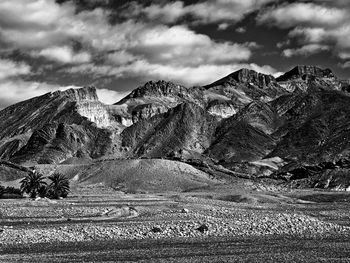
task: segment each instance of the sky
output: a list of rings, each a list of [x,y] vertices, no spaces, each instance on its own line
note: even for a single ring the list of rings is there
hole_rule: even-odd
[[[150,80],[164,79],[189,87],[208,84],[241,68],[248,68],[267,74],[277,76],[297,65],[315,65],[324,68],[331,68],[340,79],[350,79],[350,0],[317,0],[309,1],[269,0],[179,0],[175,1],[151,0],[14,0],[0,0],[0,108],[6,107],[14,103],[55,90],[94,85],[101,101],[108,104],[117,102],[132,90]]]

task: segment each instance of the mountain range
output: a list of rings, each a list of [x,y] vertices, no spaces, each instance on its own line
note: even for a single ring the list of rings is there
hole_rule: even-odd
[[[302,180],[307,186],[314,186],[346,188],[350,180],[348,173],[350,165],[350,82],[338,79],[330,69],[323,69],[313,66],[297,66],[277,78],[246,69],[241,69],[207,86],[186,87],[162,80],[148,82],[132,91],[129,95],[112,105],[105,105],[99,101],[94,87],[56,91],[15,104],[0,111],[0,157],[2,161],[27,166],[39,164],[61,164],[73,160],[150,159],[165,159],[181,161],[213,174],[217,172],[250,178],[266,177],[284,180]]]

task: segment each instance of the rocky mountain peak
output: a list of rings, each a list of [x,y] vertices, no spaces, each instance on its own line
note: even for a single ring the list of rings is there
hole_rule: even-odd
[[[156,81],[150,81],[132,91],[129,95],[120,101],[115,104],[122,104],[129,100],[134,98],[138,98],[148,96],[164,96],[180,94],[187,93],[187,88],[184,87],[173,83],[168,81],[160,80]]]
[[[281,76],[277,78],[277,81],[286,81],[295,79],[299,79],[306,80],[310,78],[335,78],[335,76],[331,70],[327,68],[328,69],[322,69],[318,67],[314,66],[300,65],[293,68],[292,69]]]
[[[51,93],[53,97],[56,97],[65,98],[71,101],[98,101],[98,97],[97,95],[96,88],[93,86],[89,86],[85,87],[76,89],[69,89],[62,91],[56,91],[52,93]]]
[[[262,87],[266,87],[270,83],[275,81],[274,77],[270,75],[266,75],[246,68],[241,68],[243,69],[238,70],[223,78],[205,87],[209,88],[215,86],[221,85],[225,83],[247,83],[256,85]]]
[[[256,71],[244,68],[242,69],[237,71],[232,74],[236,79],[237,81],[242,82],[259,82],[260,80],[264,80],[268,83],[274,80],[274,77],[270,75],[266,75],[261,73],[256,72]]]

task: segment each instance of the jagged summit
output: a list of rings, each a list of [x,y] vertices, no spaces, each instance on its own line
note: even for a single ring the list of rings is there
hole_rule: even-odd
[[[12,159],[18,162],[58,162],[66,158],[77,154],[91,156],[100,154],[93,149],[103,152],[109,149],[110,139],[107,131],[102,129],[111,125],[111,117],[108,112],[105,105],[98,101],[96,90],[94,87],[86,87],[77,89],[70,89],[63,91],[50,92],[40,96],[15,104],[0,111],[0,121],[1,125],[0,134],[0,158],[7,159]],[[97,142],[101,137],[104,142]]]
[[[306,80],[310,78],[335,78],[335,76],[331,70],[327,68],[325,69],[320,68],[316,66],[298,65],[287,72],[281,76],[277,78],[277,81],[286,81],[295,79],[299,79]]]
[[[184,161],[204,160],[216,163],[235,172],[269,176],[275,170],[261,166],[261,170],[255,166],[264,163],[266,158],[276,158],[284,164],[309,165],[317,165],[318,160],[325,162],[332,162],[341,159],[349,160],[350,144],[350,127],[349,110],[350,96],[345,92],[348,82],[338,80],[330,70],[311,66],[297,66],[279,78],[286,81],[278,81],[272,76],[245,69],[238,70],[206,87],[186,87],[167,81],[150,81],[139,87],[115,105],[105,105],[98,101],[95,87],[89,87],[53,92],[10,106],[0,112],[0,159],[28,165],[39,163],[59,163],[74,158],[92,159],[110,156],[125,158],[131,157],[136,158],[179,158]],[[294,167],[290,166],[283,170],[288,171]]]
[[[76,89],[73,89],[73,88],[62,91],[56,91],[51,93],[54,97],[58,96],[60,97],[64,97],[70,100],[75,101],[80,101],[84,100],[91,101],[97,101],[99,100],[97,95],[96,88],[93,86],[89,86],[80,88]]]
[[[244,83],[250,83],[261,86],[266,87],[270,83],[276,80],[273,76],[257,72],[246,68],[241,68],[243,69],[238,70],[215,82],[204,87],[209,88],[210,88],[214,86],[222,85],[222,84],[231,82]]]
[[[118,105],[122,104],[131,99],[143,97],[148,96],[166,96],[170,95],[175,96],[179,94],[187,93],[189,89],[185,87],[174,83],[169,81],[161,80],[157,80],[159,81],[149,81],[134,90],[127,96],[114,105]]]

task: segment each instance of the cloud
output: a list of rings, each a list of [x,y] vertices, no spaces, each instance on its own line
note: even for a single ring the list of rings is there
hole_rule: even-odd
[[[62,46],[64,47],[54,47],[43,49],[38,52],[32,52],[31,54],[34,56],[41,56],[46,58],[50,60],[65,64],[70,63],[87,63],[91,61],[91,55],[87,52],[81,52],[75,53],[71,47],[67,46]]]
[[[17,102],[27,99],[31,97],[38,96],[58,88],[57,86],[44,83],[26,81],[22,79],[23,76],[29,74],[31,69],[28,65],[22,62],[16,62],[6,59],[0,59],[0,108],[5,107]]]
[[[348,0],[313,0],[316,2],[322,4],[331,4],[335,6],[342,7],[349,7],[350,4]]]
[[[340,67],[345,68],[350,68],[350,61],[346,61],[348,62],[345,62],[341,64],[340,63]]]
[[[279,27],[283,28],[287,28],[299,25],[332,26],[337,25],[344,21],[348,18],[348,12],[342,9],[326,7],[311,3],[292,3],[294,4],[284,5],[277,8],[271,8],[263,12],[259,15],[257,19],[259,23],[271,23]]]
[[[187,11],[184,6],[184,3],[181,1],[175,1],[175,2],[164,4],[166,5],[158,5],[154,4],[146,7],[143,7],[139,5],[134,2],[134,8],[137,7],[138,12],[134,12],[135,15],[138,15],[139,13],[143,13],[147,15],[149,19],[156,20],[154,19],[159,19],[163,22],[168,23],[172,23],[176,22],[179,18],[185,15],[186,15]]]
[[[245,1],[237,0],[210,0],[208,1],[201,1],[194,4],[187,5],[182,1],[177,1],[164,4],[153,4],[146,6],[141,5],[134,1],[126,5],[127,7],[127,16],[137,16],[144,15],[149,19],[153,21],[160,21],[163,23],[174,23],[187,16],[191,16],[195,23],[206,24],[224,22],[234,23],[244,18],[247,14],[256,10],[268,3],[274,0],[243,0]],[[222,30],[226,23],[221,23],[222,26],[217,29]]]
[[[225,23],[220,23],[218,26],[218,30],[226,30],[230,25],[231,24]]]
[[[347,51],[343,52],[340,52],[339,55],[340,58],[345,60],[346,59],[350,59],[350,49],[347,53]]]
[[[18,102],[26,100],[33,97],[40,96],[46,93],[51,92],[58,90],[64,90],[74,88],[74,89],[82,87],[72,85],[70,86],[62,86],[58,84],[51,84],[44,82],[27,81],[20,79],[8,79],[0,81],[0,93],[2,94],[0,97],[0,109],[4,108]],[[106,104],[110,104],[114,103],[118,101],[122,98],[128,94],[124,92],[117,92],[112,90],[104,89],[96,89],[100,101]]]
[[[289,36],[299,38],[300,42],[304,43],[325,44],[331,45],[334,47],[333,51],[337,53],[340,58],[342,58],[344,53],[350,52],[350,24],[346,24],[348,25],[343,25],[339,27],[330,29],[326,28],[309,28],[311,27],[301,28],[299,27],[293,30],[289,34]]]
[[[325,45],[313,44],[308,44],[310,45],[306,45],[300,48],[292,49],[287,49],[283,50],[282,55],[289,58],[289,57],[303,55],[301,56],[306,56],[324,51],[329,50],[329,47]]]
[[[15,17],[20,17],[20,12],[26,13],[30,11],[37,15],[30,17],[25,16],[15,23],[11,20],[4,25],[0,27],[1,38],[12,45],[23,50],[29,49],[31,54],[64,63],[78,63],[89,62],[92,57],[85,51],[75,54],[70,44],[73,40],[81,43],[83,47],[88,47],[96,53],[115,51],[115,56],[119,55],[118,65],[125,59],[127,64],[131,58],[143,57],[153,63],[175,63],[183,61],[183,65],[206,63],[225,63],[249,59],[251,55],[250,47],[245,43],[241,44],[228,42],[217,43],[205,35],[197,33],[183,25],[177,26],[169,26],[139,22],[131,20],[111,25],[108,20],[110,12],[99,8],[89,11],[78,12],[71,2],[60,6],[52,0],[43,1],[39,0],[29,0],[29,9],[25,10],[27,0],[18,0],[15,5],[10,1],[6,1],[8,8]],[[40,11],[35,9],[35,7],[48,13],[52,12],[55,19],[49,19],[48,25],[44,24],[40,15]],[[220,3],[228,3],[228,0],[219,0]],[[109,56],[108,61],[114,60]],[[182,6],[175,2],[175,6]],[[123,58],[119,57],[124,54]],[[255,2],[251,0],[247,2]]]
[[[17,1],[5,0],[0,1],[0,33],[3,40],[10,44],[14,44],[19,47],[24,48],[32,48],[46,46],[59,43],[66,40],[63,30],[71,22],[65,19],[74,16],[74,12],[75,10],[71,4],[58,5],[52,0],[45,1],[41,0],[19,0]]]
[[[112,90],[106,89],[97,89],[97,94],[100,101],[106,104],[113,104],[117,102],[126,96],[130,92],[117,92]]]
[[[11,77],[16,77],[14,76],[29,74],[30,72],[30,66],[24,63],[20,62],[16,62],[6,59],[0,59],[0,81]]]
[[[127,64],[134,61],[138,59],[138,57],[124,50],[120,50],[122,51],[117,51],[110,53],[106,56],[106,60],[105,62],[109,64],[118,66],[121,65]]]
[[[290,39],[286,39],[288,40],[282,41],[277,43],[276,46],[277,48],[281,48],[285,46],[290,45]]]
[[[283,54],[290,57],[294,54],[299,55],[306,55],[329,49],[340,58],[344,58],[344,54],[350,53],[350,2],[344,1],[316,0],[316,3],[298,3],[284,4],[280,6],[275,6],[262,10],[257,18],[258,24],[266,24],[285,29],[292,28],[288,34],[289,38],[295,38],[301,47],[286,50]]]
[[[71,73],[76,73],[78,72],[92,75],[96,77],[105,76],[111,76],[127,78],[134,77],[139,77],[146,80],[153,79],[162,79],[176,82],[187,86],[200,85],[204,85],[216,80],[225,75],[227,75],[241,68],[249,68],[265,74],[275,74],[277,71],[273,68],[267,65],[262,66],[252,63],[237,63],[226,65],[210,65],[188,66],[187,67],[174,65],[152,64],[145,60],[139,60],[133,63],[119,67],[116,67],[104,65],[86,64],[73,67],[67,70]]]
[[[33,81],[24,80],[22,77],[31,73],[31,68],[26,64],[22,62],[16,62],[6,59],[0,59],[0,109],[21,101],[50,92],[57,90],[65,90],[71,88],[81,88],[73,85],[69,86],[64,86],[57,84],[50,84],[45,82]],[[102,102],[107,104],[118,101],[121,98],[127,94],[105,89],[97,89],[97,93],[99,97]]]
[[[169,27],[163,26],[143,31],[137,36],[133,47],[129,48],[136,54],[145,56],[151,63],[173,64],[186,66],[189,65],[194,65],[224,63],[247,60],[251,57],[250,43],[239,44],[230,42],[218,43],[212,40],[206,35],[196,33],[183,26],[177,26]]]
[[[236,32],[241,33],[245,33],[246,31],[247,30],[243,27],[240,27],[236,29]]]
[[[23,54],[34,59],[46,60],[43,66],[36,72],[39,82],[26,81],[19,76],[30,74],[30,67],[20,63],[10,62],[13,79],[2,69],[3,79],[0,85],[6,92],[9,86],[13,88],[6,99],[8,103],[56,89],[61,89],[60,80],[54,76],[50,79],[56,79],[57,84],[49,84],[45,82],[47,70],[51,67],[50,75],[58,63],[57,74],[66,73],[65,80],[78,76],[93,78],[111,77],[115,80],[129,77],[147,79],[166,79],[190,85],[207,84],[242,67],[246,67],[271,73],[276,73],[274,69],[268,66],[259,66],[248,62],[258,45],[254,42],[238,43],[231,41],[217,41],[204,34],[200,34],[184,24],[171,24],[172,21],[190,16],[194,23],[220,23],[229,25],[241,19],[248,13],[273,0],[223,0],[201,1],[195,4],[187,5],[180,1],[149,5],[147,9],[134,3],[132,16],[126,19],[109,22],[114,10],[98,8],[82,10],[77,8],[71,0],[59,5],[55,0],[1,0],[0,5],[0,41],[11,51],[19,50]],[[109,102],[118,100],[123,93],[99,88],[99,97]],[[167,19],[165,25],[149,19],[157,17],[161,21]],[[141,14],[148,19],[135,19]],[[27,90],[20,94],[21,89]]]
[[[58,89],[58,86],[45,83],[26,81],[19,79],[14,80],[12,79],[8,79],[0,81],[0,90],[1,94],[0,101],[0,108],[6,107],[12,104],[28,99],[32,97],[38,96]]]

